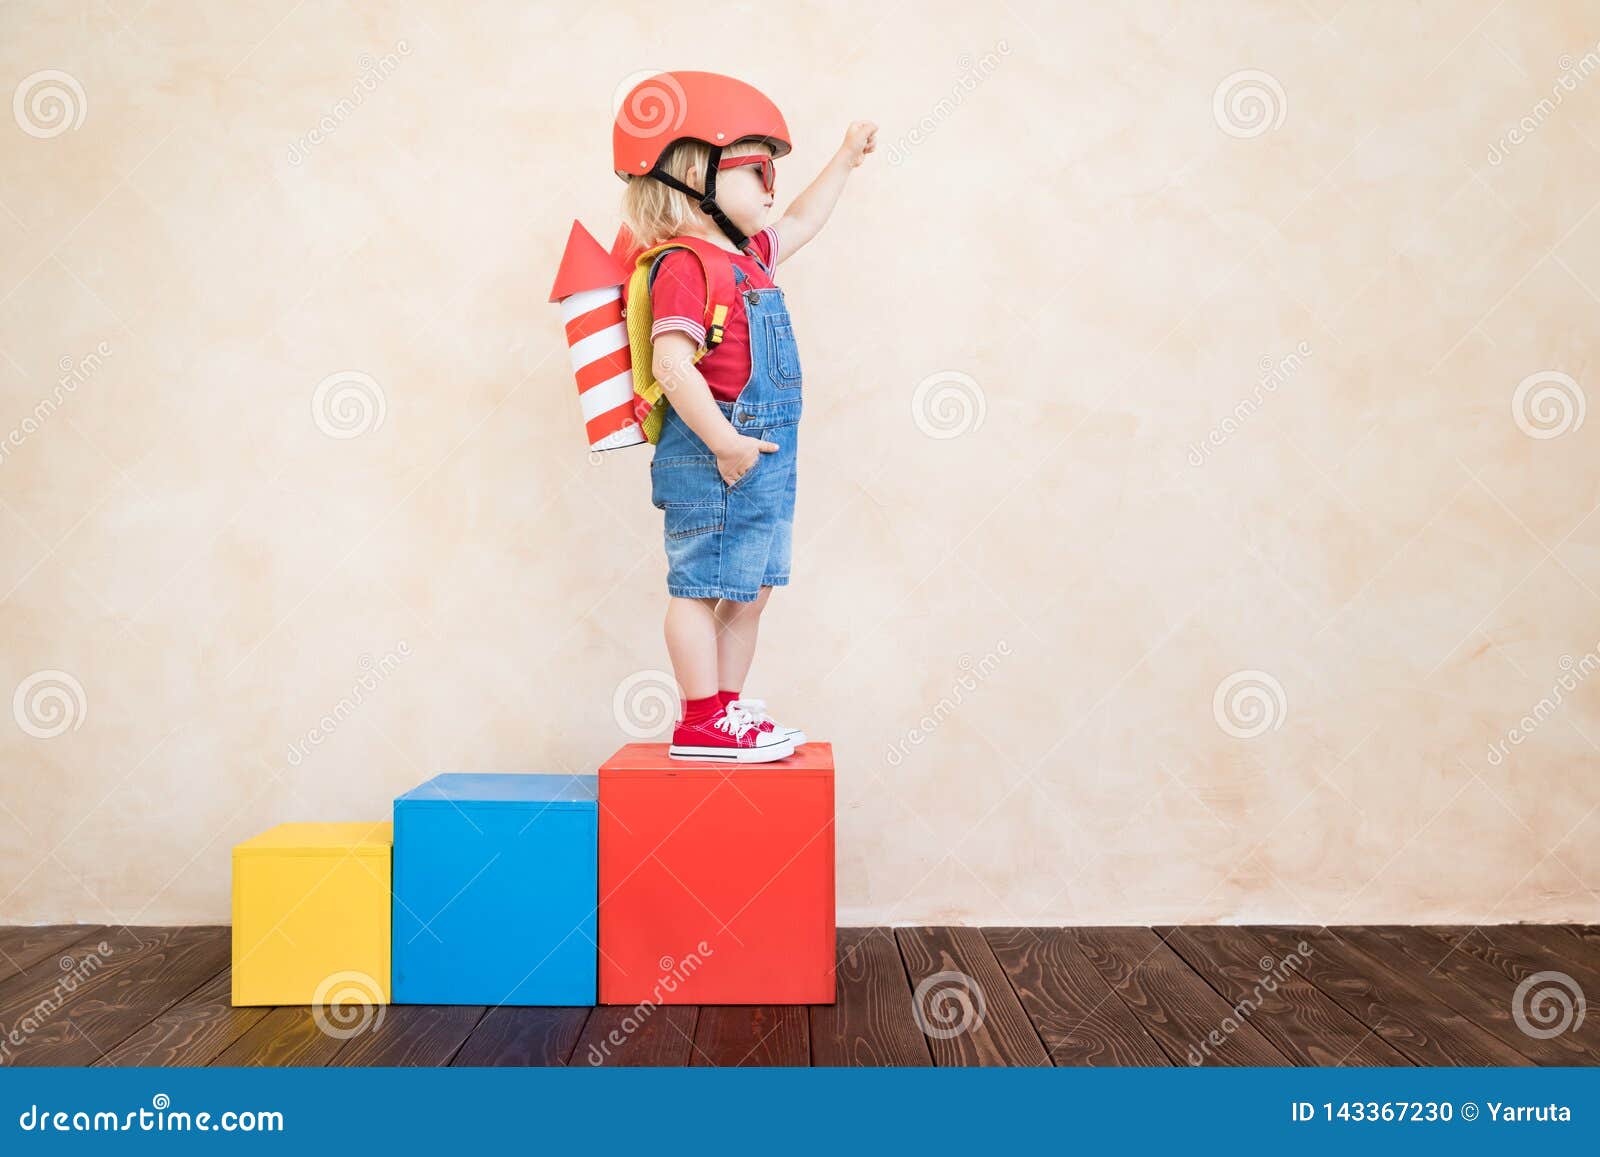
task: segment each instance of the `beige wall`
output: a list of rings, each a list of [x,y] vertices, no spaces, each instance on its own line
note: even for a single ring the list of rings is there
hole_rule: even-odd
[[[818,242],[781,270],[802,342],[807,394],[793,586],[773,597],[750,690],[837,749],[840,920],[1074,922],[1599,919],[1600,567],[1600,419],[1576,411],[1595,386],[1600,270],[1600,7],[1575,3],[1139,5],[743,4],[716,11],[660,5],[128,3],[0,6],[0,96],[54,68],[81,86],[82,124],[64,131],[28,103],[0,122],[0,691],[24,691],[0,733],[0,921],[225,919],[229,845],[281,820],[383,818],[393,795],[438,770],[592,770],[659,691],[664,566],[643,448],[587,462],[549,281],[572,216],[609,236],[620,192],[607,158],[612,89],[641,68],[702,67],[742,73],[780,101],[797,141],[780,174],[780,203],[823,164],[852,117],[876,119],[881,141]],[[369,688],[320,745],[305,738],[366,673]],[[320,382],[337,398],[382,397],[382,413],[313,406]],[[713,48],[700,28],[744,28],[743,42]]]

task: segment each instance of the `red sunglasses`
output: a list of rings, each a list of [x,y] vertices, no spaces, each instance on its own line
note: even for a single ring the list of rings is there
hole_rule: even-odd
[[[765,192],[772,194],[775,186],[775,165],[772,157],[761,154],[719,159],[717,166],[718,171],[739,167],[756,165],[760,167],[760,178]]]

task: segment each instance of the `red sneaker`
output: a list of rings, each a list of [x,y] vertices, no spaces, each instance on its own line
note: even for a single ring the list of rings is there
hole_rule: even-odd
[[[743,762],[767,762],[785,758],[793,754],[794,743],[786,737],[760,727],[755,719],[742,710],[731,711],[726,707],[708,720],[696,725],[679,722],[674,731],[669,756],[682,759],[721,760]]]
[[[742,698],[731,701],[727,704],[728,709],[739,710],[752,717],[762,730],[775,733],[781,737],[788,738],[795,747],[807,743],[807,737],[802,729],[779,724],[766,710],[765,702],[760,699]]]

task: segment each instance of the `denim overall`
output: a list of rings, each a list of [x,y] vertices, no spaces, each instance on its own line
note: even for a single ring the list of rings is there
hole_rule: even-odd
[[[758,454],[754,465],[731,486],[722,480],[714,455],[669,405],[651,463],[652,504],[663,511],[669,594],[679,597],[711,597],[754,602],[763,586],[781,586],[789,582],[792,527],[795,500],[797,431],[802,408],[802,376],[796,343],[781,288],[750,288],[746,274],[734,264],[735,289],[741,294],[749,325],[751,372],[735,402],[716,402],[739,433],[777,443],[779,450]]]

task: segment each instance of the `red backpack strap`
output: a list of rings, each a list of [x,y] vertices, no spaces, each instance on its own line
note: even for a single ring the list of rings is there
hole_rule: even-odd
[[[721,341],[727,317],[736,298],[731,254],[713,243],[697,237],[680,236],[666,244],[692,251],[699,260],[707,285],[707,297],[705,313],[706,344],[709,350]]]

